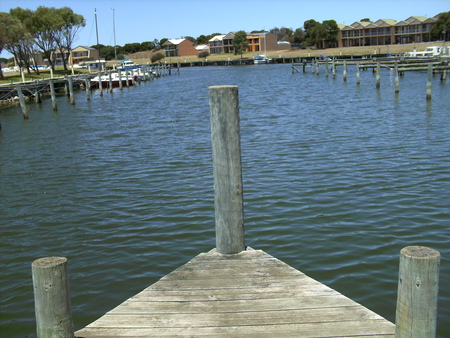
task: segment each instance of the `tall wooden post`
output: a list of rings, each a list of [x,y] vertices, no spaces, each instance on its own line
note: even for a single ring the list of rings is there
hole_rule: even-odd
[[[326,69],[326,78],[330,77],[329,76],[329,70],[328,59],[327,57],[325,65]]]
[[[440,253],[433,249],[425,247],[415,246],[411,246],[401,249],[400,256],[399,275],[396,314],[396,327],[395,338],[401,338],[406,337],[410,338],[431,337],[435,337],[436,332],[437,312],[438,283],[439,279]]]
[[[109,85],[109,91],[112,92],[113,90],[112,76],[111,71],[108,71]]]
[[[73,81],[72,76],[69,76],[68,79],[69,93],[70,97],[70,101],[71,105],[75,105],[74,91],[73,86]]]
[[[25,119],[29,119],[28,112],[27,114],[27,109],[24,97],[22,91],[22,90],[19,84],[16,84],[16,89],[20,104],[24,120]]]
[[[343,63],[343,81],[346,82],[347,82],[347,67],[346,60],[344,60]]]
[[[39,80],[35,80],[35,101],[36,103],[40,103],[42,102],[41,95],[40,91]]]
[[[91,85],[89,75],[86,75],[85,78],[86,95],[87,100],[89,101],[91,98]]]
[[[103,91],[102,76],[102,71],[99,71],[98,74],[98,80],[99,80],[98,82],[99,86],[100,96],[103,96]]]
[[[336,77],[336,69],[335,60],[333,57],[332,64],[332,78],[335,79]]]
[[[32,264],[32,272],[37,330],[37,338],[62,337],[74,337],[74,329],[71,312],[71,307],[67,263],[67,259],[63,257],[46,257],[35,260]]]
[[[395,62],[394,69],[395,75],[394,73],[395,79],[395,93],[399,93],[399,79],[398,64],[396,63]]]
[[[121,90],[123,89],[122,78],[121,70],[119,68],[118,72],[119,84],[120,91]]]
[[[426,95],[426,99],[427,101],[431,100],[432,84],[433,73],[432,64],[430,64],[432,63],[428,64],[428,73],[427,84]]]
[[[446,81],[447,74],[447,70],[445,69],[443,69],[441,75],[441,81]]]
[[[380,89],[380,62],[377,62],[376,69],[376,89]]]
[[[238,86],[209,86],[210,107],[214,181],[216,234],[216,248],[219,253],[226,254],[234,254],[245,250],[244,235],[243,195],[239,115]]]
[[[360,66],[359,61],[356,65],[356,84],[359,85],[360,85]]]
[[[53,111],[57,111],[56,97],[54,85],[54,81],[53,80],[49,80],[50,89],[51,93],[51,97],[52,103]]]

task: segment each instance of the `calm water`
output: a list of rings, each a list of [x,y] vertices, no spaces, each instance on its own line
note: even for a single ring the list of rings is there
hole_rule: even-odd
[[[326,78],[323,69],[319,77],[309,73],[291,74],[290,64],[241,67],[215,67],[182,69],[180,74],[100,96],[96,92],[88,103],[84,92],[76,93],[76,106],[70,106],[66,96],[58,97],[58,112],[53,114],[49,98],[39,106],[29,104],[30,121],[23,121],[19,106],[0,109],[0,153],[1,295],[1,335],[15,337],[34,336],[35,327],[31,272],[31,261],[44,256],[63,256],[68,257],[74,320],[78,330],[198,254],[215,247],[212,166],[209,115],[208,86],[226,84],[239,85],[246,231],[246,244],[269,253],[393,321],[395,316],[399,251],[407,245],[425,245],[441,251],[441,265],[438,331],[441,337],[450,335],[450,230],[450,83],[434,78],[432,102],[425,102],[426,73],[408,73],[400,81],[400,94],[395,96],[392,72],[383,69],[381,89],[375,91],[375,78],[371,71],[361,73],[361,85],[356,87],[354,69],[349,68],[348,83],[343,83],[340,69],[337,79]]]

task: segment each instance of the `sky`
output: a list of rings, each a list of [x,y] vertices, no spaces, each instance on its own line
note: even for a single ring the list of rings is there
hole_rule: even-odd
[[[114,35],[113,22],[115,22],[115,44],[122,46],[128,43],[151,41],[164,38],[174,39],[189,36],[195,37],[217,33],[225,34],[235,31],[269,30],[275,27],[301,28],[306,20],[313,19],[319,22],[326,20],[334,20],[339,24],[349,25],[364,18],[373,20],[384,19],[404,20],[411,16],[421,16],[432,17],[441,12],[450,11],[450,0],[220,0],[124,0],[120,1],[110,0],[0,0],[0,12],[8,12],[12,8],[20,7],[34,10],[41,6],[61,8],[66,6],[71,8],[75,13],[83,15],[86,21],[86,27],[82,28],[74,45],[92,46],[97,44],[95,21],[95,8],[97,13],[99,43],[105,45],[114,45]],[[4,51],[0,56],[8,58],[9,54]]]

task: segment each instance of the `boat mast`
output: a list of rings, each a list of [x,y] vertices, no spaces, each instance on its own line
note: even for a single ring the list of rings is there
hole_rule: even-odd
[[[97,44],[98,56],[99,54],[98,60],[100,63],[100,48],[98,32],[97,14],[96,7],[95,9],[95,18],[96,32]]]
[[[117,47],[116,40],[115,23],[115,9],[111,9],[113,10],[113,27],[114,39],[114,43],[115,59],[115,65],[117,62]]]

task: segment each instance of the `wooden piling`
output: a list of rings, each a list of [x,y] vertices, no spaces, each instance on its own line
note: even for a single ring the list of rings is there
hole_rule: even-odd
[[[410,337],[414,338],[425,337],[435,337],[436,332],[437,312],[438,285],[439,277],[440,253],[433,249],[425,247],[415,246],[412,246],[401,249],[400,256],[399,275],[396,314],[396,338]]]
[[[346,82],[347,82],[347,67],[346,60],[344,60],[343,63],[343,81]]]
[[[129,86],[129,82],[128,71],[125,71],[126,85],[128,88]]]
[[[326,71],[326,78],[330,77],[329,76],[329,71],[328,58],[325,63]]]
[[[380,62],[377,62],[376,69],[376,89],[380,89]]]
[[[91,99],[91,86],[90,79],[88,75],[86,75],[85,79],[86,93],[86,97],[88,101]]]
[[[211,125],[214,182],[215,192],[216,248],[220,254],[233,254],[241,252],[245,249],[244,237],[243,194],[240,136],[238,90],[238,86],[209,86]]]
[[[123,89],[122,78],[121,70],[119,68],[118,72],[119,84],[120,91],[121,90]]]
[[[109,85],[109,91],[112,92],[113,90],[112,76],[111,71],[108,71]]]
[[[336,69],[335,60],[333,57],[332,64],[332,78],[335,79],[336,77]]]
[[[359,61],[356,65],[356,84],[359,85],[360,85],[360,66]]]
[[[35,101],[36,103],[40,103],[42,102],[41,95],[40,91],[39,80],[35,80]]]
[[[53,111],[57,111],[56,97],[54,85],[54,81],[50,79],[49,83],[51,94],[52,103]]]
[[[427,84],[426,95],[426,99],[427,101],[431,100],[431,99],[432,93],[431,95],[432,89],[432,84],[433,72],[433,68],[432,64],[428,64],[428,71]]]
[[[71,306],[67,263],[67,259],[63,257],[46,257],[35,260],[32,264],[32,274],[34,294],[37,331],[37,338],[58,337],[74,337],[74,329],[71,312]]]
[[[446,77],[447,71],[448,70],[444,69],[441,74],[441,81],[446,81]]]
[[[25,119],[29,119],[28,112],[27,114],[27,109],[24,97],[22,91],[22,90],[19,84],[16,84],[16,89],[20,104],[22,112],[23,118]]]
[[[73,81],[72,76],[69,76],[68,79],[68,83],[70,99],[70,103],[71,105],[75,105],[74,91],[73,86]]]
[[[395,63],[394,67],[395,85],[395,93],[399,93],[399,78],[398,65],[399,64]]]
[[[103,96],[103,92],[102,77],[102,71],[99,71],[98,74],[98,78],[99,82],[98,80],[99,87],[98,87],[100,92],[100,96]]]

